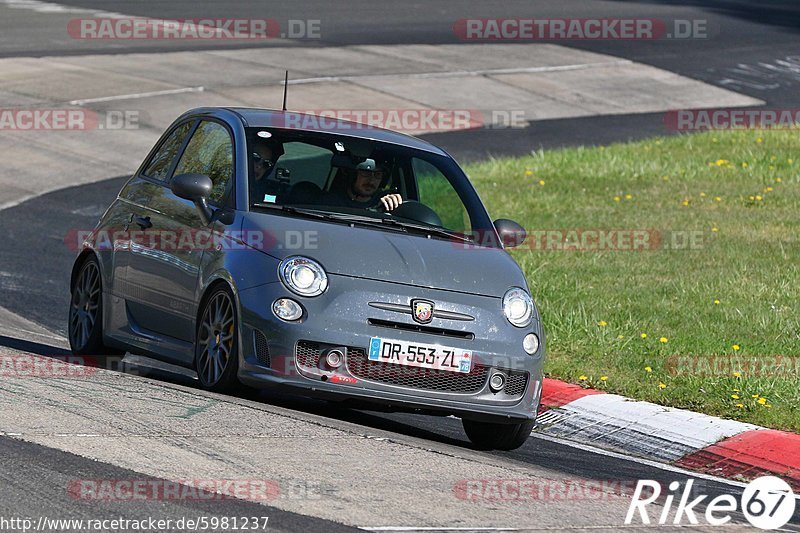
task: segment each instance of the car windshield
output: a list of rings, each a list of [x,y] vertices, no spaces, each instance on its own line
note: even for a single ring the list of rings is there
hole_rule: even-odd
[[[492,226],[485,209],[467,178],[451,158],[438,154],[368,139],[331,134],[250,128],[248,132],[249,184],[249,202],[251,210],[277,209],[297,213],[326,214],[328,218],[366,223],[370,222],[469,237],[480,231],[491,230]]]

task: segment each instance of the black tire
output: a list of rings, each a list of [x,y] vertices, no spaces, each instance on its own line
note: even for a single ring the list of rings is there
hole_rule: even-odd
[[[237,375],[239,366],[238,353],[238,317],[234,298],[230,289],[225,285],[219,285],[206,297],[196,328],[194,365],[201,387],[210,391],[226,393],[232,392],[240,386]]]
[[[102,358],[113,355],[122,355],[123,351],[107,347],[103,342],[103,301],[102,278],[98,261],[94,255],[90,255],[85,259],[71,284],[70,293],[70,304],[68,320],[68,336],[71,350],[74,355],[87,356]]]
[[[498,450],[513,450],[522,446],[527,440],[535,424],[534,420],[527,421],[522,423],[512,424],[495,423],[474,421],[475,420],[462,419],[462,425],[469,439],[477,448],[485,450],[497,449]]]

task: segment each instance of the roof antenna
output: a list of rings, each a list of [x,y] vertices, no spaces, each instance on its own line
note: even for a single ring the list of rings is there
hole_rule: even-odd
[[[286,70],[285,73],[284,89],[283,102],[283,106],[282,110],[285,111],[287,110],[287,103],[288,81],[288,70]]]

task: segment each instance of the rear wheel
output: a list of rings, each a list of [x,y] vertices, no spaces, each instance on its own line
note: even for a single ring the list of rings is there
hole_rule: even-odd
[[[72,284],[68,323],[68,337],[72,353],[76,355],[88,355],[97,356],[118,355],[125,352],[109,348],[103,344],[103,305],[102,282],[98,260],[92,255],[85,260]]]
[[[201,386],[206,389],[218,392],[230,392],[238,383],[237,373],[238,369],[238,321],[232,293],[226,286],[221,286],[213,290],[206,300],[198,323],[195,346],[195,367]]]
[[[473,421],[475,420],[462,419],[462,424],[469,439],[477,448],[484,449],[513,450],[518,448],[524,444],[531,433],[535,423],[533,420],[515,424],[507,424]]]

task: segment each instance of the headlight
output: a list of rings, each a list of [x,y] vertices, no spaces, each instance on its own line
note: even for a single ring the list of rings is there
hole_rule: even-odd
[[[284,259],[279,266],[279,273],[282,281],[290,290],[302,296],[312,297],[322,294],[326,289],[328,285],[328,279],[323,267],[316,262],[306,257],[295,256]]]
[[[517,327],[525,327],[530,324],[533,314],[533,302],[530,296],[523,289],[515,287],[508,290],[503,297],[503,310],[504,314],[510,323]]]

